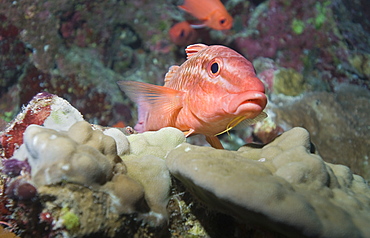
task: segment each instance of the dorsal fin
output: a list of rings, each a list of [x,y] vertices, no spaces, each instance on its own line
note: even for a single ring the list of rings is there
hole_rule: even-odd
[[[166,83],[170,81],[173,77],[173,76],[176,72],[178,70],[179,66],[174,65],[172,66],[171,66],[165,76],[164,82]]]
[[[185,5],[180,5],[182,6],[178,6],[178,8],[183,10],[187,12],[191,12],[190,11]]]
[[[187,55],[187,59],[188,59],[199,52],[201,50],[208,47],[208,46],[204,44],[200,44],[200,43],[198,44],[194,44],[187,46],[187,49],[186,47],[185,51]]]
[[[224,148],[217,136],[206,136],[206,140],[213,148],[220,149],[224,149]]]

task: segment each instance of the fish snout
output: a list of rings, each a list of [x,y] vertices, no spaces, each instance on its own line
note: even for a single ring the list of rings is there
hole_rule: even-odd
[[[261,113],[261,112],[265,107],[267,103],[267,99],[266,95],[262,92],[258,91],[249,91],[239,94],[232,94],[228,96],[226,104],[224,109],[227,113],[238,116],[246,116],[246,118],[253,118],[259,114]]]

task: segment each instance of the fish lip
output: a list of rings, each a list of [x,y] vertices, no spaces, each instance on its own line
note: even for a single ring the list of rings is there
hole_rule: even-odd
[[[238,94],[231,94],[229,97],[228,103],[226,103],[224,110],[228,113],[234,115],[244,115],[249,118],[255,115],[256,116],[264,109],[267,103],[267,99],[266,95],[262,92],[258,91],[249,91],[244,93]]]

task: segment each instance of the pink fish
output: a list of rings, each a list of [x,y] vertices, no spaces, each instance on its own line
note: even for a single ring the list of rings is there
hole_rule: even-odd
[[[186,47],[187,59],[181,66],[171,66],[165,77],[164,87],[135,81],[118,81],[121,90],[129,97],[138,104],[138,121],[134,129],[140,132],[158,130],[164,127],[174,127],[183,131],[187,137],[196,134],[203,134],[211,145],[216,148],[224,148],[216,136],[231,129],[241,122],[251,124],[266,117],[266,113],[262,112],[267,103],[263,83],[256,77],[253,65],[245,58],[235,51],[227,47],[218,45],[209,46],[202,44],[194,44]]]

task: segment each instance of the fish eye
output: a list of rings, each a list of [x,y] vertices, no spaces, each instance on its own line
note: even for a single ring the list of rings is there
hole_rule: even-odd
[[[185,31],[182,29],[180,33],[179,37],[182,38],[185,36]]]
[[[220,24],[223,25],[226,21],[226,19],[224,18],[220,20]]]
[[[210,67],[212,74],[214,74],[218,73],[219,69],[219,66],[217,62],[215,62],[211,65],[211,69]]]
[[[215,58],[208,62],[207,62],[206,66],[206,70],[208,74],[211,78],[215,78],[220,75],[223,65],[222,60],[219,59],[219,58]]]

